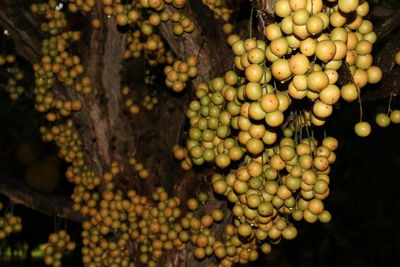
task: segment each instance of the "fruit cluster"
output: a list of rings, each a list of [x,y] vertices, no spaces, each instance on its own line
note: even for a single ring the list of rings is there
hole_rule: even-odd
[[[175,60],[172,65],[168,65],[164,68],[164,72],[166,76],[166,80],[165,81],[166,85],[174,91],[179,92],[183,91],[186,87],[186,82],[190,79],[188,78],[193,78],[197,76],[198,72],[197,66],[199,63],[197,58],[193,56],[189,56],[187,61]]]
[[[42,113],[46,113],[46,119],[52,123],[59,117],[68,117],[73,112],[78,111],[82,108],[82,104],[80,100],[67,101],[56,98],[53,88],[57,80],[68,87],[74,87],[78,93],[88,94],[92,91],[90,79],[82,75],[85,69],[81,63],[79,56],[67,53],[70,43],[77,42],[80,38],[80,32],[65,32],[44,40],[42,46],[42,51],[43,55],[40,63],[34,64],[35,78],[35,86],[34,90],[35,98],[35,109]]]
[[[21,219],[19,216],[15,216],[12,212],[7,212],[4,216],[0,217],[0,240],[5,239],[7,236],[11,234],[20,232],[22,229]],[[0,202],[0,211],[3,210],[3,204],[4,203]]]
[[[154,106],[158,104],[158,98],[153,96],[153,97],[149,95],[146,95],[144,99],[143,100],[142,104],[146,109],[147,110],[153,110]]]
[[[144,55],[150,65],[152,66],[165,63],[165,53],[166,51],[162,37],[158,32],[158,28],[161,23],[165,23],[169,21],[173,22],[173,26],[172,31],[177,35],[181,35],[184,33],[189,33],[193,31],[195,26],[193,22],[180,11],[173,12],[165,8],[169,5],[179,10],[185,6],[187,0],[146,0],[126,2],[119,0],[102,0],[103,10],[103,14],[109,17],[113,16],[120,27],[129,26],[129,34],[127,40],[127,49],[124,55],[124,59],[137,58]],[[74,12],[82,11],[84,13],[89,13],[96,5],[96,1],[78,1],[69,1],[68,6],[69,11]],[[99,29],[101,26],[101,19],[95,18],[90,22],[94,29]]]
[[[17,100],[20,95],[24,92],[24,87],[20,84],[24,77],[24,74],[21,69],[17,66],[16,65],[16,59],[15,55],[9,54],[11,55],[5,55],[7,56],[0,55],[0,68],[2,67],[6,67],[5,71],[11,76],[7,79],[7,83],[5,87],[6,92],[8,93],[11,100]]]
[[[129,165],[131,165],[136,172],[137,172],[139,177],[143,179],[147,179],[150,175],[150,171],[149,170],[145,168],[143,164],[138,162],[136,158],[132,157],[131,156],[128,160]]]
[[[223,0],[202,0],[204,5],[206,5],[213,11],[215,18],[220,19],[221,19],[225,22],[229,22],[231,19],[231,15],[233,12],[233,10],[226,7]]]
[[[126,98],[124,101],[125,106],[129,111],[132,114],[137,114],[140,112],[140,108],[138,105],[134,104],[134,100],[131,96],[130,98],[129,96],[131,92],[131,91],[130,87],[126,86],[124,86],[121,88],[121,92]]]
[[[40,28],[42,31],[47,32],[52,35],[56,35],[60,34],[67,25],[67,21],[64,14],[61,10],[57,10],[58,2],[57,0],[48,0],[47,3],[39,4],[31,4],[31,12],[44,16],[49,22],[41,22]]]
[[[281,21],[266,26],[264,33],[267,41],[251,38],[244,40],[232,34],[227,38],[235,55],[234,64],[236,69],[227,71],[224,76],[196,86],[196,100],[191,102],[187,111],[190,127],[185,147],[174,146],[174,153],[184,169],[210,162],[222,169],[230,167],[229,171],[213,175],[211,179],[213,190],[233,203],[233,223],[226,226],[223,238],[219,241],[210,228],[224,219],[224,212],[219,209],[206,210],[207,193],[187,201],[186,206],[191,211],[185,212],[181,199],[169,196],[164,188],[158,187],[149,199],[132,190],[122,191],[116,181],[117,175],[122,175],[123,167],[115,160],[109,165],[109,171],[96,172],[85,159],[82,145],[72,120],[68,117],[72,111],[79,111],[83,105],[79,100],[57,99],[53,89],[57,80],[68,88],[72,87],[79,93],[88,94],[92,91],[90,79],[82,74],[85,70],[78,56],[70,53],[71,45],[80,39],[80,32],[65,30],[65,16],[55,11],[54,0],[31,7],[49,20],[41,27],[53,36],[43,41],[41,62],[35,65],[35,98],[37,111],[45,112],[50,125],[40,129],[44,141],[55,141],[60,148],[59,156],[70,164],[66,172],[67,179],[75,185],[72,196],[73,208],[88,218],[82,225],[82,260],[85,266],[135,266],[132,249],[142,265],[155,266],[164,253],[172,249],[182,250],[193,246],[193,257],[200,260],[215,254],[222,266],[231,266],[235,263],[245,264],[258,258],[258,249],[265,253],[271,252],[271,244],[277,244],[282,239],[294,239],[298,233],[292,221],[329,222],[332,216],[325,208],[323,201],[329,194],[330,166],[336,159],[334,151],[339,144],[335,138],[326,136],[319,145],[309,128],[311,124],[321,126],[333,111],[332,106],[341,98],[351,102],[359,97],[360,91],[366,84],[379,82],[381,75],[379,68],[372,66],[371,48],[376,39],[371,22],[363,18],[368,12],[368,3],[355,0],[323,2],[319,0],[278,0],[275,5],[275,12]],[[180,12],[171,13],[172,8],[183,8],[186,0],[143,0],[130,3],[120,0],[102,0],[103,14],[113,16],[120,27],[129,26],[125,58],[145,56],[150,66],[165,62],[166,85],[178,93],[184,89],[189,78],[197,76],[198,59],[190,56],[186,62],[175,59],[166,52],[165,45],[156,29],[162,22],[172,20],[174,33],[180,35],[193,30],[194,24]],[[60,265],[61,253],[72,246],[66,232],[50,235],[45,260],[47,264]],[[223,6],[223,1],[203,0],[225,23],[230,20],[230,10]],[[69,11],[89,13],[97,3],[93,0],[71,1],[67,2]],[[147,179],[151,173],[133,157],[127,159],[140,178]],[[337,85],[340,68],[346,68],[352,78],[342,86]],[[127,98],[125,104],[135,115],[140,108]],[[301,112],[293,112],[291,107],[300,102],[306,108]],[[95,30],[101,27],[101,20],[95,17],[91,22]],[[232,33],[233,25],[226,23],[223,30],[228,34]],[[122,87],[122,95],[129,95],[130,87]]]
[[[66,251],[71,251],[75,249],[76,245],[73,241],[70,240],[70,236],[68,234],[65,230],[60,230],[50,234],[48,238],[48,243],[45,248],[44,253],[45,254],[44,261],[45,265],[51,265],[54,267],[60,267],[62,258]]]

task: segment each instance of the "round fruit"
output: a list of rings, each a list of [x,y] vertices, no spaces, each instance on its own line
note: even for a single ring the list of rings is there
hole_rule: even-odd
[[[367,122],[359,122],[355,125],[354,129],[356,134],[361,137],[365,137],[369,135],[371,132],[371,127],[369,123]]]
[[[399,124],[400,122],[400,110],[393,110],[390,115],[390,119],[392,123]]]
[[[389,116],[383,113],[379,113],[379,115],[378,113],[375,119],[378,126],[379,125],[381,127],[385,127],[389,126],[391,120],[390,120]]]

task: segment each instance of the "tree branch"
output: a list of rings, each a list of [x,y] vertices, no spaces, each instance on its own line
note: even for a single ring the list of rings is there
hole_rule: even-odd
[[[274,21],[274,6],[275,0],[250,0],[253,5],[255,9],[259,11],[258,18],[258,36],[260,36],[260,38],[264,38],[263,35],[264,30],[267,25],[273,23]]]
[[[371,15],[375,17],[382,18],[381,22],[377,23],[374,30],[377,35],[381,39],[385,37],[395,29],[400,26],[400,9],[397,7],[392,6],[378,5],[379,6],[375,6],[371,12]]]
[[[31,62],[37,62],[40,57],[40,49],[42,37],[38,21],[30,11],[30,7],[31,1],[19,0],[0,0],[0,25],[9,31],[11,38],[15,41],[17,53]]]
[[[400,95],[400,70],[398,69],[396,70],[390,70],[385,72],[382,80],[379,84],[379,87],[375,90],[371,91],[367,91],[362,100],[371,101],[382,99],[388,97],[392,94],[396,96]]]
[[[363,100],[371,101],[385,98],[389,96],[393,93],[398,95],[400,92],[400,81],[399,77],[400,71],[399,69],[392,69],[395,67],[394,56],[398,49],[398,45],[400,41],[400,32],[398,32],[391,36],[381,48],[378,52],[375,57],[376,65],[380,67],[383,73],[383,78],[381,82],[374,87],[376,88],[368,92],[363,96]]]
[[[48,195],[40,193],[34,190],[22,182],[17,179],[9,177],[7,174],[1,173],[0,176],[0,193],[8,197],[12,203],[16,204],[20,204],[32,209],[51,216],[57,216],[73,221],[80,222],[84,221],[84,217],[78,212],[72,210],[72,201],[64,195]]]

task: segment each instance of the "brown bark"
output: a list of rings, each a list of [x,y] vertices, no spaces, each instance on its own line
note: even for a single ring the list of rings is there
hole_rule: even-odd
[[[37,62],[40,56],[40,47],[43,36],[40,31],[38,18],[30,12],[30,1],[18,0],[0,0],[0,25],[9,31],[10,35],[15,42],[17,52],[31,62]]]
[[[84,104],[83,110],[73,115],[74,121],[83,145],[88,165],[100,175],[106,171],[113,159],[122,163],[124,171],[117,180],[120,187],[137,189],[142,194],[148,195],[158,186],[164,186],[174,196],[180,197],[183,203],[201,191],[210,192],[210,200],[205,207],[209,212],[212,208],[226,209],[224,201],[217,200],[211,193],[210,181],[211,169],[201,175],[195,171],[185,172],[180,169],[171,152],[173,145],[179,142],[185,126],[185,111],[188,103],[193,95],[195,84],[208,81],[224,72],[231,63],[230,49],[225,41],[226,37],[222,31],[222,24],[214,19],[210,10],[199,1],[192,1],[185,10],[186,14],[196,24],[196,29],[190,34],[185,34],[181,37],[176,37],[171,33],[172,27],[170,23],[164,24],[161,31],[175,53],[183,59],[191,55],[198,56],[200,60],[199,75],[184,93],[171,97],[172,91],[163,91],[159,97],[160,103],[153,112],[143,112],[133,117],[126,113],[120,89],[122,77],[121,71],[126,35],[119,32],[114,18],[106,18],[101,13],[101,6],[97,6],[90,16],[100,18],[103,26],[99,29],[92,29],[89,25],[85,28],[79,46],[79,54],[86,69],[85,74],[91,78],[93,91],[90,95],[84,96],[78,94],[71,88],[58,84],[54,87],[57,96],[64,100],[80,99]],[[18,22],[14,13],[9,13],[12,1],[4,0],[7,4],[6,16],[2,16],[3,25],[18,25],[19,27],[11,36],[18,42],[29,43],[31,46],[20,48],[21,55],[33,63],[37,62],[39,57],[37,51],[40,51],[40,39],[26,22]],[[163,266],[205,266],[209,261],[198,262],[192,258],[189,249],[182,252],[170,251],[161,262]],[[152,177],[142,182],[127,165],[127,154],[137,157],[152,173]],[[144,73],[144,62],[135,60],[132,64],[135,68],[129,71]],[[25,195],[29,197],[37,197],[29,191],[9,191],[8,195],[14,200],[14,195]],[[223,224],[219,224],[213,231],[221,233]],[[29,206],[33,199],[18,202]],[[30,17],[29,12],[23,11],[24,17]],[[86,18],[85,23],[89,22],[91,18]],[[168,12],[173,12],[173,8],[169,8]],[[225,222],[229,220],[229,211]],[[19,36],[18,32],[27,33]]]
[[[64,195],[52,194],[51,195],[40,193],[32,189],[24,183],[15,178],[2,173],[0,176],[1,183],[0,184],[0,193],[8,197],[13,204],[20,204],[37,211],[41,212],[50,216],[56,216],[64,218],[72,221],[81,222],[84,220],[84,217],[78,212],[71,210],[72,202],[69,198]]]
[[[158,186],[164,186],[172,195],[180,197],[183,203],[190,197],[201,191],[209,191],[210,199],[203,210],[209,211],[215,208],[222,208],[226,213],[226,218],[223,223],[216,226],[213,230],[220,238],[224,225],[230,220],[231,215],[225,201],[221,201],[214,197],[210,187],[210,177],[214,171],[210,168],[203,168],[201,173],[194,170],[187,172],[182,171],[170,152],[174,144],[179,143],[185,128],[185,110],[194,93],[194,86],[201,82],[206,82],[226,71],[232,62],[232,55],[225,41],[226,37],[222,31],[222,23],[213,18],[212,12],[199,0],[189,1],[184,13],[197,25],[192,33],[177,37],[172,32],[172,22],[162,24],[161,33],[181,60],[193,55],[200,57],[199,75],[183,94],[175,94],[175,98],[171,97],[172,91],[162,91],[159,96],[159,104],[153,112],[142,111],[139,115],[132,116],[125,111],[120,89],[122,78],[121,70],[125,45],[125,34],[119,32],[114,18],[107,18],[102,15],[100,4],[89,16],[100,18],[103,26],[99,29],[92,29],[89,25],[90,18],[85,19],[86,26],[79,48],[79,53],[86,68],[86,73],[91,79],[94,91],[88,96],[81,96],[72,89],[58,84],[55,88],[57,95],[64,99],[80,99],[84,104],[83,110],[73,116],[86,153],[86,161],[99,175],[104,174],[113,159],[123,164],[123,171],[117,180],[119,187],[138,189],[141,194],[149,194]],[[1,0],[0,17],[1,25],[10,30],[12,38],[19,44],[17,48],[19,53],[32,63],[38,62],[42,36],[38,29],[37,20],[28,12],[26,1],[18,0]],[[71,203],[66,200],[59,199],[55,208],[44,204],[54,199],[28,190],[12,180],[1,179],[0,192],[8,196],[16,203],[20,203],[48,214],[76,218],[65,207]],[[169,251],[160,262],[162,266],[206,266],[213,258],[200,262],[193,260],[189,248],[181,252]],[[261,12],[259,18],[259,31],[262,32],[264,27],[273,21],[273,0],[252,0],[255,7]],[[145,181],[140,180],[127,164],[127,155],[137,157],[152,173],[151,177]],[[145,62],[136,59],[131,65],[125,65],[131,67],[132,76],[140,76],[144,74]],[[390,27],[385,24],[383,31],[393,30],[394,24]],[[399,74],[394,72],[389,81],[398,81],[395,76]],[[170,14],[176,10],[168,6],[167,10]],[[144,86],[139,80],[134,85]],[[396,45],[396,40],[387,45]]]

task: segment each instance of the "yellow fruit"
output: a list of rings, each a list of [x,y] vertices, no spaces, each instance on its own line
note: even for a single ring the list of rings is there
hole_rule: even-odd
[[[379,113],[379,115],[378,113],[375,119],[378,126],[379,125],[381,127],[385,127],[389,126],[389,125],[391,121],[388,115],[387,115],[383,113]]]
[[[392,123],[399,124],[400,122],[400,110],[393,110],[390,115],[390,119]]]
[[[280,0],[275,2],[275,14],[280,17],[283,18],[289,16],[292,11],[290,7],[289,1],[287,0]]]
[[[333,59],[336,53],[336,47],[334,42],[328,40],[324,40],[317,43],[315,50],[315,52],[318,58],[319,59],[325,62],[327,62]]]
[[[289,60],[289,66],[291,73],[293,73],[295,75],[299,75],[304,74],[308,71],[310,64],[310,63],[307,57],[304,55],[300,53],[297,54],[292,56]]]
[[[246,68],[245,73],[246,78],[251,82],[258,82],[261,80],[264,73],[263,68],[261,65],[256,64],[252,64]]]
[[[395,55],[395,63],[398,65],[400,65],[400,51],[397,51]]]
[[[308,88],[313,91],[316,92],[320,92],[324,89],[329,85],[329,79],[325,72],[319,71],[314,71],[308,75],[307,80]]]
[[[284,59],[279,59],[272,63],[271,69],[272,75],[277,79],[281,81],[288,79],[291,75],[291,73],[288,60]]]
[[[369,123],[367,122],[359,122],[355,125],[354,129],[356,134],[361,137],[365,137],[369,135],[371,132],[371,127]]]
[[[359,2],[359,0],[338,0],[338,4],[339,10],[345,13],[350,13],[356,10],[358,6]]]

